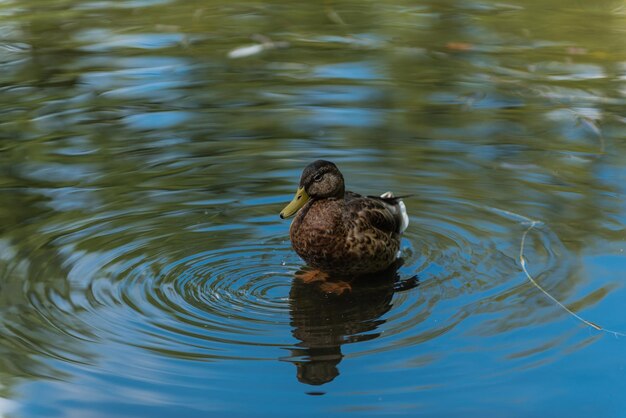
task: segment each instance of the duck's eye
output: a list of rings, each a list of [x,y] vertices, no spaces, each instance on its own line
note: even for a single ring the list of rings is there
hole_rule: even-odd
[[[314,181],[317,182],[321,181],[322,179],[322,174],[316,174],[313,178]]]

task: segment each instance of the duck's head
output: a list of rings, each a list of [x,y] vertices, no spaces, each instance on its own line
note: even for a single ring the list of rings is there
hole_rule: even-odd
[[[317,160],[306,166],[302,173],[298,189],[293,199],[280,213],[280,217],[284,219],[294,215],[298,210],[302,208],[309,199],[339,198],[343,198],[345,191],[344,179],[343,176],[335,164],[329,161],[321,160]]]

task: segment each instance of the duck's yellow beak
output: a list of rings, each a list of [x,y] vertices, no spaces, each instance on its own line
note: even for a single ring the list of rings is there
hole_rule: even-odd
[[[299,187],[293,199],[280,213],[280,217],[283,219],[293,216],[297,211],[303,207],[310,198],[308,194],[305,192],[304,187]]]

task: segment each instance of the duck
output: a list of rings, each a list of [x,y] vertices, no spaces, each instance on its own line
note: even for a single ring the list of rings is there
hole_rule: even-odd
[[[326,160],[316,160],[306,166],[302,172],[298,188],[293,199],[280,213],[280,218],[285,219],[295,215],[289,230],[291,244],[296,253],[311,267],[328,276],[352,278],[375,274],[389,269],[399,257],[401,236],[408,226],[409,222],[405,204],[402,199],[407,196],[395,197],[390,191],[378,196],[365,196],[346,190],[343,175],[334,163]]]

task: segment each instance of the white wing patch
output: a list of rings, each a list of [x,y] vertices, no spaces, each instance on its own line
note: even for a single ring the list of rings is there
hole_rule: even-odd
[[[400,228],[400,232],[404,232],[407,228],[409,224],[409,219],[404,202],[401,200],[399,201],[398,202],[398,206],[399,206],[402,218],[401,226]]]

